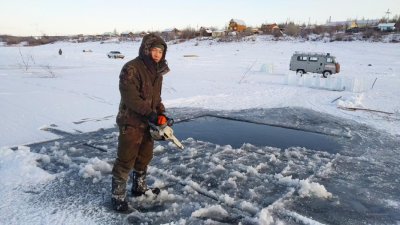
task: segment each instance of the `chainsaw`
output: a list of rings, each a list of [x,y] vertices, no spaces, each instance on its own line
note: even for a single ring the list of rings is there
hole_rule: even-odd
[[[150,123],[149,122],[150,128],[150,133],[153,139],[156,140],[166,140],[171,142],[175,144],[178,148],[183,149],[184,149],[184,147],[181,143],[174,135],[173,129],[167,124],[169,123],[165,123],[162,125],[157,125]]]

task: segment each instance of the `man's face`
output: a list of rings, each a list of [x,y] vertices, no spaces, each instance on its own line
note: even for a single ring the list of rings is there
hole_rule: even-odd
[[[160,60],[162,59],[163,54],[163,50],[159,48],[158,48],[154,47],[156,48],[151,48],[150,50],[152,59],[157,63],[161,61]]]

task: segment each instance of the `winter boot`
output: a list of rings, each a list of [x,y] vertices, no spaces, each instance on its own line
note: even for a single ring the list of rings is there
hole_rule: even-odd
[[[146,171],[133,171],[132,176],[133,183],[132,186],[132,196],[133,196],[137,197],[142,195],[146,193],[145,192],[149,190],[146,183]],[[158,188],[152,188],[151,190],[153,194],[157,195],[160,193],[160,189]]]
[[[129,209],[127,200],[126,199],[126,182],[121,180],[119,180],[113,177],[112,180],[112,195],[111,200],[113,209],[117,211],[124,212],[128,210]]]

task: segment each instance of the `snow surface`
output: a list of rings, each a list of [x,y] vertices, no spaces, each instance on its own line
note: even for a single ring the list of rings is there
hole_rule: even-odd
[[[296,147],[285,149],[245,144],[239,149],[191,139],[183,140],[185,151],[178,150],[170,143],[157,143],[148,178],[150,184],[163,189],[158,198],[151,195],[128,199],[139,210],[126,215],[113,213],[109,206],[111,170],[115,155],[118,133],[113,129],[119,101],[118,74],[123,64],[137,55],[140,42],[118,43],[58,43],[34,47],[12,47],[0,46],[0,222],[6,224],[154,224],[352,224],[356,223],[399,224],[399,172],[400,98],[398,88],[400,84],[400,45],[395,43],[271,41],[269,37],[259,37],[246,42],[220,43],[209,40],[170,44],[167,57],[172,71],[164,78],[163,100],[169,111],[177,120],[203,114],[221,115],[258,122],[304,128],[335,136],[344,148],[339,154],[332,154]],[[342,72],[325,80],[315,73],[299,77],[288,69],[290,57],[294,51],[328,52],[336,56],[341,65]],[[106,54],[112,50],[119,50],[127,57],[122,60],[107,59]],[[345,111],[344,107],[364,108],[388,112],[393,114],[363,111]],[[60,47],[64,55],[57,55]],[[183,57],[194,54],[198,57]]]
[[[169,46],[167,57],[172,71],[164,79],[163,99],[166,107],[197,107],[213,109],[235,110],[253,108],[302,107],[361,122],[395,134],[400,134],[400,97],[399,93],[400,77],[400,44],[388,43],[353,42],[326,42],[271,41],[259,38],[255,41],[227,43],[218,43],[210,40],[197,42],[191,41]],[[0,146],[12,146],[53,139],[55,135],[42,130],[52,126],[67,132],[85,132],[114,126],[119,101],[118,82],[118,75],[123,64],[137,55],[140,42],[98,44],[94,43],[59,43],[34,47],[1,47],[0,52],[0,113],[2,124],[0,132]],[[290,58],[294,51],[328,52],[336,56],[341,65],[341,72],[327,79],[322,79],[320,75],[310,74],[300,78],[288,69]],[[344,105],[349,106],[355,105],[370,109],[379,110],[396,114],[390,115],[360,111],[350,112],[337,108]],[[123,60],[108,59],[105,54],[112,50],[118,50],[127,56]],[[58,48],[63,49],[63,55],[58,55]],[[196,55],[199,57],[182,57],[185,55]],[[339,101],[331,102],[338,97],[342,97]],[[82,52],[89,48],[94,52]]]

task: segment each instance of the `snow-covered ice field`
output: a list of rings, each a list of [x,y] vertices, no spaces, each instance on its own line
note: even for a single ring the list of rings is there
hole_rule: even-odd
[[[115,214],[109,210],[110,173],[115,154],[117,135],[114,125],[119,102],[118,75],[123,64],[137,55],[140,42],[120,43],[59,43],[34,47],[0,47],[0,220],[7,224],[108,224],[112,223],[185,224],[218,224],[222,223],[265,224],[400,224],[399,154],[400,150],[400,44],[360,42],[330,42],[271,41],[262,36],[255,41],[220,43],[209,41],[192,41],[169,45],[167,56],[171,70],[164,78],[163,100],[172,117],[178,120],[204,114],[222,115],[234,118],[308,130],[335,136],[344,149],[336,154],[295,147],[284,149],[246,144],[237,149],[190,138],[183,141],[187,148],[182,153],[167,143],[157,143],[154,159],[150,168],[150,182],[165,189],[157,199],[143,198],[129,200],[141,211],[127,215]],[[294,51],[330,52],[341,63],[341,73],[324,80],[318,74],[308,74],[300,78],[288,70],[290,57]],[[106,52],[119,49],[127,57],[123,60],[107,59]],[[342,107],[353,107],[383,111],[387,113],[360,110],[348,111]],[[57,55],[60,47],[64,55]],[[93,52],[82,52],[89,49]]]
[[[195,107],[230,110],[253,108],[302,107],[358,121],[395,134],[400,134],[399,112],[400,108],[399,88],[400,84],[400,45],[387,43],[351,42],[338,42],[326,43],[318,42],[264,41],[262,36],[256,42],[222,43],[200,41],[197,47],[194,41],[169,46],[167,57],[172,71],[164,78],[163,98],[167,107]],[[1,146],[10,146],[47,140],[56,137],[39,129],[55,124],[59,129],[71,132],[80,132],[93,131],[99,128],[112,127],[119,102],[118,75],[123,64],[137,55],[140,42],[100,44],[96,42],[79,44],[71,43],[60,43],[34,47],[2,47],[0,53],[0,97],[1,117],[2,123],[0,135]],[[293,72],[288,70],[290,58],[294,51],[330,52],[341,64],[341,72],[330,79],[320,79],[320,75],[310,74],[299,80]],[[354,112],[343,111],[337,106],[359,107],[395,113],[391,115],[358,111]],[[335,86],[338,79],[343,79],[342,84],[348,86],[346,91],[331,91],[326,89],[328,80]],[[106,57],[107,52],[118,49],[127,56],[124,60],[113,60]],[[58,48],[63,49],[63,56],[58,55]],[[199,57],[183,57],[186,55],[195,55]],[[310,88],[318,84],[320,89]],[[337,97],[343,97],[332,103]],[[375,87],[371,88],[376,78]],[[94,51],[84,53],[88,49]],[[28,63],[28,71],[24,70]]]

